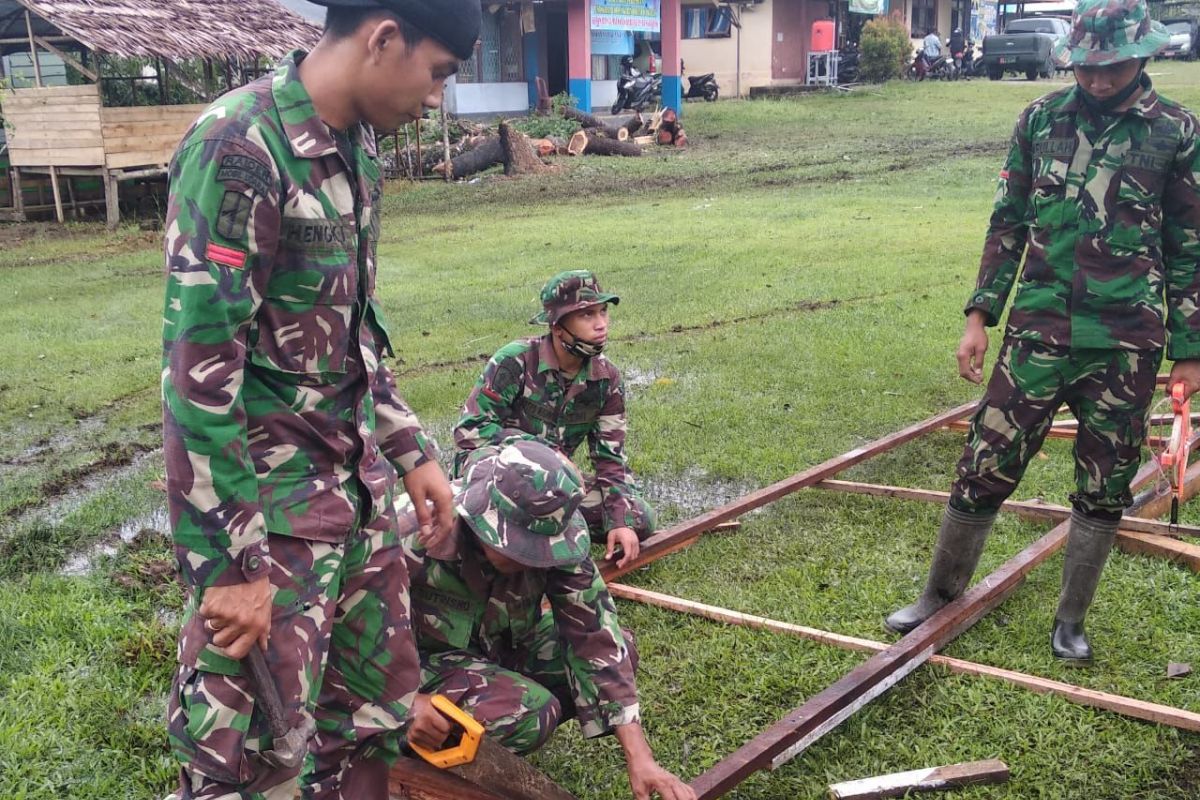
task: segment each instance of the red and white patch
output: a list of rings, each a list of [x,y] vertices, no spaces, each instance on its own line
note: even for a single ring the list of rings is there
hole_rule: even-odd
[[[244,268],[248,254],[244,251],[218,245],[209,241],[206,247],[205,256],[207,260],[240,270]]]
[[[1009,170],[1001,170],[998,177],[1002,180],[1007,180],[1009,177]]]
[[[483,386],[480,392],[495,402],[503,402],[503,397],[488,386]]]

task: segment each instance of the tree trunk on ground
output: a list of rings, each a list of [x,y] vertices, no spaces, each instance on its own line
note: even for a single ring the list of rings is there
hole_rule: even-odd
[[[515,129],[506,122],[502,122],[499,126],[499,137],[501,144],[505,175],[510,176],[525,174],[535,174],[547,171],[549,167],[540,160],[534,152],[528,137],[522,132]]]
[[[591,132],[580,131],[573,135],[568,150],[574,155],[586,154],[595,155],[636,157],[642,155],[642,148],[631,141],[621,141]]]
[[[618,127],[607,123],[592,115],[572,107],[563,107],[562,112],[564,117],[578,122],[586,129],[595,129],[599,130],[611,138],[616,139],[618,136]]]
[[[488,138],[472,149],[452,159],[450,163],[451,173],[451,178],[460,178],[472,175],[503,161],[503,150],[499,136]],[[439,173],[446,168],[443,163],[436,168]]]
[[[641,130],[645,123],[640,113],[638,113],[621,124],[620,129],[625,131],[627,135],[624,137],[619,137],[622,141],[637,134]]]

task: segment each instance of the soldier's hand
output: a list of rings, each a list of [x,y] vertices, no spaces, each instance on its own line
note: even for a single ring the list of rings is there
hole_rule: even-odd
[[[637,535],[631,528],[622,527],[610,530],[607,534],[606,550],[605,559],[611,561],[614,557],[617,547],[621,549],[623,555],[616,563],[616,567],[623,567],[637,558],[640,551],[640,545]]]
[[[1169,397],[1174,385],[1179,382],[1183,382],[1185,399],[1190,397],[1200,389],[1200,358],[1174,361],[1165,391]]]
[[[648,764],[629,764],[629,779],[635,800],[649,800],[655,792],[664,800],[696,800],[697,796],[694,790],[675,775],[651,760]]]
[[[984,356],[988,348],[988,340],[982,312],[974,310],[968,315],[963,335],[960,341],[956,354],[959,373],[961,377],[975,384],[981,384],[983,377],[983,368]]]
[[[403,484],[413,503],[415,513],[420,526],[419,541],[428,550],[436,549],[451,533],[454,521],[453,494],[448,481],[440,465],[435,461],[430,460],[405,474]],[[433,506],[432,513],[427,502]]]
[[[267,645],[271,619],[272,589],[268,578],[264,577],[254,582],[205,588],[199,614],[205,620],[204,627],[211,634],[213,644],[223,649],[230,658],[241,660],[256,643],[265,650]]]
[[[407,734],[408,743],[433,751],[440,750],[453,729],[454,723],[434,708],[431,701],[432,696],[428,694],[416,694],[409,715],[410,722]]]

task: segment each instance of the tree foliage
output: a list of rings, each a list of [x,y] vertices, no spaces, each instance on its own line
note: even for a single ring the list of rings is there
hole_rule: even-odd
[[[906,68],[911,45],[907,28],[902,18],[894,13],[886,17],[877,17],[867,22],[863,29],[860,41],[860,71],[863,79],[870,82],[881,82],[902,76]]]

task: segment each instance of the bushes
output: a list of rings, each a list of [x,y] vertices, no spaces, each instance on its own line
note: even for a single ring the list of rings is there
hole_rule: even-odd
[[[867,22],[863,29],[860,40],[860,73],[864,81],[879,82],[902,76],[906,68],[911,46],[907,27],[899,14],[893,14],[887,17],[877,17]]]

